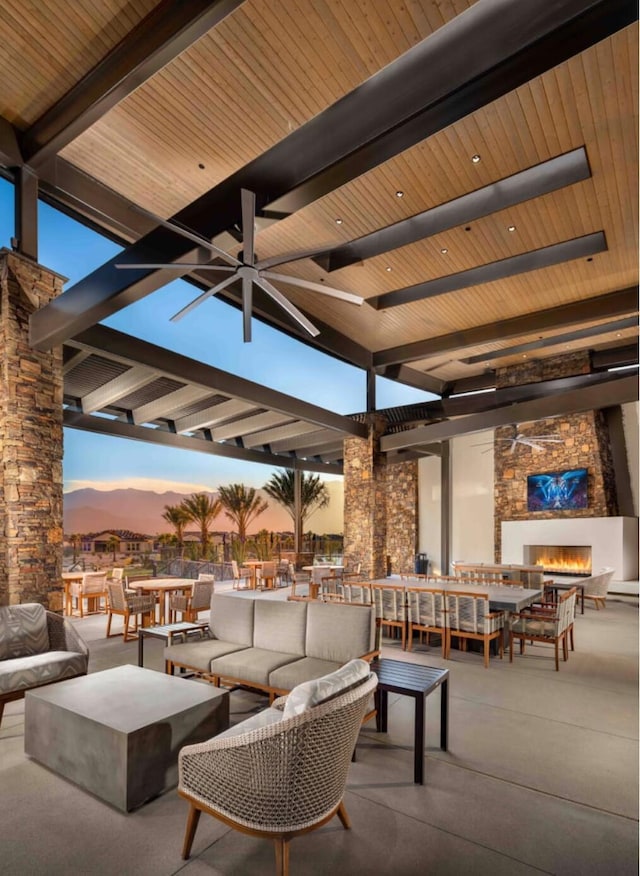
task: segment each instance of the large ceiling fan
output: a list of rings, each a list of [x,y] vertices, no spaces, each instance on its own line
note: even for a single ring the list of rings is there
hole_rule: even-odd
[[[525,446],[529,447],[535,452],[542,452],[547,448],[543,445],[550,444],[560,444],[564,443],[564,439],[555,436],[547,435],[528,435],[519,431],[522,424],[513,424],[511,427],[513,431],[513,436],[504,438],[500,437],[495,437],[493,441],[472,445],[473,446],[482,446],[491,445],[488,450],[481,452],[488,453],[495,442],[504,442],[509,445],[506,452],[513,454],[518,446]]]
[[[165,220],[143,211],[157,222],[205,248],[227,264],[152,263],[136,264],[119,263],[116,267],[122,269],[173,269],[183,272],[187,269],[210,270],[229,273],[228,277],[207,290],[171,317],[171,321],[177,322],[206,300],[238,279],[242,281],[243,336],[246,343],[251,340],[252,292],[254,283],[268,295],[312,336],[318,336],[319,330],[269,281],[274,280],[283,282],[355,304],[361,305],[365,299],[357,295],[321,284],[273,272],[266,269],[314,253],[293,253],[267,259],[263,261],[256,260],[255,247],[255,193],[242,188],[241,197],[243,250],[240,254],[242,259],[234,257],[202,236],[171,221]]]

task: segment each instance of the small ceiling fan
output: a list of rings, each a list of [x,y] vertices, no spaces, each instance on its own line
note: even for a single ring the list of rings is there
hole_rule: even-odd
[[[545,444],[560,444],[565,443],[563,439],[558,437],[547,435],[528,435],[519,431],[519,426],[515,424],[511,427],[513,430],[513,435],[507,438],[495,437],[493,441],[472,445],[473,446],[482,446],[491,445],[488,450],[481,452],[488,453],[495,442],[506,442],[509,446],[506,452],[513,454],[518,446],[528,446],[535,452],[541,452],[545,450]]]
[[[273,280],[284,282],[361,306],[364,299],[357,295],[317,283],[273,272],[266,268],[304,257],[306,253],[292,253],[270,258],[263,261],[256,260],[255,247],[255,193],[242,188],[241,197],[243,250],[239,259],[231,255],[202,236],[169,220],[163,220],[145,210],[141,211],[165,227],[207,249],[227,264],[192,264],[181,262],[170,263],[116,264],[115,267],[122,269],[173,269],[183,272],[187,269],[210,270],[230,273],[228,277],[207,290],[171,317],[171,321],[177,322],[206,300],[240,278],[242,283],[243,336],[245,342],[251,341],[251,321],[253,284],[257,285],[310,334],[315,337],[320,331],[269,281]]]

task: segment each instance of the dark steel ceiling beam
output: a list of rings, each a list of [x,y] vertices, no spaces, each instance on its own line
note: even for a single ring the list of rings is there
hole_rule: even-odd
[[[20,136],[24,161],[36,168],[61,150],[145,82],[218,24],[242,4],[242,0],[168,0],[163,0],[81,80]]]
[[[593,369],[601,369],[630,366],[638,363],[638,342],[634,344],[610,348],[605,350],[595,351],[590,355]]]
[[[458,361],[469,365],[531,351],[554,346],[601,335],[612,332],[618,332],[628,328],[638,328],[638,320],[635,316],[581,329],[572,332],[564,333],[533,341],[461,359]]]
[[[428,374],[408,367],[407,365],[398,364],[379,369],[376,374],[381,377],[408,385],[421,390],[438,395],[442,395],[445,382]]]
[[[626,315],[638,312],[638,285],[588,299],[456,332],[379,351],[372,355],[376,370],[391,365],[419,360],[479,345],[592,321]]]
[[[174,220],[210,238],[241,221],[240,188],[257,192],[259,209],[267,206],[285,212],[298,209],[491,101],[638,19],[636,4],[630,0],[557,0],[552,4],[542,4],[537,0],[497,0],[491,3],[477,3],[368,80],[174,216]],[[37,349],[48,349],[160,287],[165,281],[152,272],[113,271],[113,259],[31,316],[31,344]],[[159,227],[118,257],[118,262],[176,261],[190,253],[191,243]],[[278,203],[287,194],[288,204]],[[329,180],[319,176],[328,170]]]
[[[369,305],[379,310],[418,301],[456,291],[464,290],[479,285],[497,281],[528,272],[538,270],[580,258],[585,258],[607,250],[606,240],[603,231],[594,233],[541,248],[497,261],[485,264],[463,271],[440,277],[421,283],[395,290],[366,300]]]
[[[512,404],[487,412],[419,427],[390,435],[381,437],[381,451],[397,450],[427,443],[449,439],[457,436],[524,421],[540,420],[565,414],[597,409],[638,400],[638,376],[609,375],[610,379],[593,386],[588,386],[529,401]]]
[[[142,340],[98,324],[75,337],[70,345],[82,349],[89,349],[99,355],[104,355],[130,367],[138,365],[155,370],[159,376],[165,376],[185,383],[194,384],[228,396],[246,401],[260,408],[267,408],[316,425],[321,428],[332,428],[350,435],[366,438],[367,432],[366,426],[349,418],[237,376]]]
[[[324,253],[315,259],[317,263],[330,272],[402,247],[455,227],[467,224],[480,218],[589,178],[591,174],[584,147],[580,147],[488,185],[450,201],[371,233],[349,243]]]
[[[271,453],[246,449],[233,445],[220,443],[196,436],[189,437],[158,429],[135,425],[118,420],[111,420],[96,416],[86,415],[66,409],[63,413],[63,426],[100,434],[131,439],[164,446],[173,447],[249,462],[320,473],[343,474],[342,465],[335,463],[318,463],[311,460],[300,460],[287,456],[280,456]]]

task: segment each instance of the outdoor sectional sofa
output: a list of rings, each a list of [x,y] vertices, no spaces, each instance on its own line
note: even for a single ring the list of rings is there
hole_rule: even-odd
[[[377,654],[375,613],[372,606],[314,602],[276,601],[212,594],[209,626],[211,638],[172,645],[164,651],[167,672],[173,673],[174,667],[195,671],[218,686],[222,683],[246,686],[268,692],[272,698],[287,693],[300,683],[324,676],[355,658],[371,659]]]
[[[0,608],[0,723],[5,703],[24,697],[26,691],[87,673],[89,654],[87,646],[68,620],[36,603],[28,603]]]

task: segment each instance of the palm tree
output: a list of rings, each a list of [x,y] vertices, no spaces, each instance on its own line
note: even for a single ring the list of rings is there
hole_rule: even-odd
[[[226,516],[236,524],[239,539],[243,544],[246,539],[248,526],[253,520],[268,508],[268,502],[261,499],[254,488],[248,488],[241,484],[232,484],[226,487],[219,487],[219,494],[220,502],[224,508]]]
[[[303,532],[305,519],[314,511],[327,506],[330,500],[329,493],[325,483],[321,480],[319,475],[300,473],[300,512],[296,531]],[[275,472],[263,488],[268,495],[284,507],[291,516],[295,526],[296,521],[295,508],[295,472],[291,470],[284,470],[280,472]]]
[[[69,536],[69,542],[71,543],[73,551],[73,563],[75,564],[77,560],[78,547],[81,543],[83,537],[79,534],[76,533]]]
[[[187,515],[187,519],[198,524],[200,528],[201,554],[202,558],[206,558],[209,539],[209,528],[215,517],[217,517],[222,509],[222,505],[220,499],[214,499],[210,496],[204,493],[197,493],[183,500],[180,506]]]
[[[186,525],[192,519],[182,505],[176,506],[165,505],[165,511],[162,515],[163,519],[175,528],[175,534],[179,549],[183,549],[184,532]]]
[[[120,547],[120,540],[117,536],[111,535],[108,540],[106,546],[107,551],[111,551],[112,553],[113,562],[115,563],[116,559],[116,552]]]

